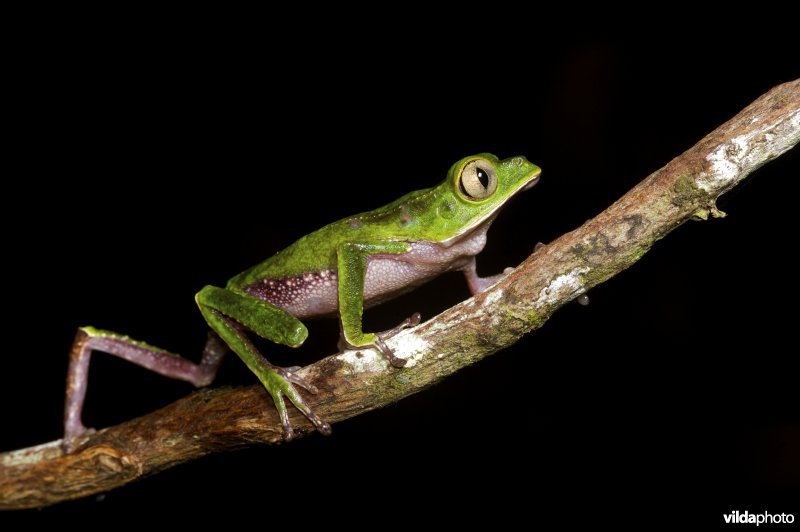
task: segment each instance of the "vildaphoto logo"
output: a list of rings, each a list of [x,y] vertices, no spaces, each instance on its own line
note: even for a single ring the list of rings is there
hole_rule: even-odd
[[[794,515],[789,513],[771,514],[767,512],[759,513],[751,513],[747,511],[741,512],[737,511],[722,515],[726,524],[754,524],[757,526],[763,524],[790,524],[794,523]]]

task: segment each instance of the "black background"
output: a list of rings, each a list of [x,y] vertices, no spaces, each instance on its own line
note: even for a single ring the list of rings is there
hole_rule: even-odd
[[[383,43],[380,30],[278,39],[269,31],[137,29],[68,32],[40,47],[31,42],[36,61],[20,61],[12,142],[14,194],[5,194],[5,334],[0,451],[60,438],[67,353],[76,326],[87,324],[116,330],[197,359],[206,331],[192,296],[204,284],[223,284],[226,279],[327,222],[389,202],[408,191],[438,183],[453,160],[485,150],[504,157],[522,153],[545,170],[538,187],[514,200],[496,222],[478,267],[485,276],[522,261],[538,241],[547,242],[582,223],[774,85],[800,75],[797,60],[733,53],[725,41],[685,43],[660,51],[651,35],[628,41],[569,37],[508,42],[513,54],[451,39],[445,47],[412,50],[414,27],[396,32]],[[334,425],[334,435],[208,457],[108,493],[22,516],[135,511],[192,513],[198,509],[306,524],[355,523],[368,513],[413,526],[425,510],[443,519],[490,517],[496,523],[587,522],[611,515],[679,523],[682,515],[714,527],[731,510],[800,513],[800,445],[793,254],[798,156],[796,150],[760,170],[718,203],[728,218],[684,225],[660,243],[636,265],[590,293],[591,306],[569,305],[520,343],[395,406]],[[94,357],[84,420],[102,428],[146,413],[188,394],[192,386],[160,377],[110,356]],[[367,313],[367,330],[387,328],[414,310],[428,318],[468,296],[460,275],[452,275]],[[311,337],[299,353],[264,345],[267,356],[284,365],[311,361],[334,350],[338,331],[334,321],[310,322]],[[252,384],[253,378],[235,357],[228,357],[216,385]]]

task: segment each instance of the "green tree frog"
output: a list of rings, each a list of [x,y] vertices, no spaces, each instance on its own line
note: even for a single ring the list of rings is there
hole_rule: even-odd
[[[293,347],[301,345],[309,334],[301,319],[338,315],[341,333],[339,346],[343,349],[377,348],[395,367],[403,367],[406,361],[394,355],[384,341],[404,328],[418,324],[421,317],[417,313],[389,331],[375,333],[362,331],[363,310],[414,288],[446,271],[463,270],[471,293],[478,293],[501,279],[505,273],[485,278],[477,276],[475,257],[485,246],[487,230],[502,206],[519,191],[532,187],[538,180],[541,169],[520,156],[501,160],[486,153],[463,158],[451,166],[445,180],[436,187],[412,192],[383,207],[338,221],[303,237],[271,257],[229,280],[225,288],[206,286],[196,296],[196,302],[211,331],[200,362],[196,364],[177,355],[116,333],[85,326],[79,329],[71,351],[66,394],[64,448],[71,452],[77,437],[88,431],[80,419],[86,391],[91,352],[100,351],[113,354],[166,376],[187,381],[199,387],[210,384],[226,351],[233,350],[259,379],[274,400],[282,422],[285,440],[293,438],[284,397],[289,399],[324,435],[330,433],[330,426],[315,413],[298,392],[298,387],[316,394],[315,388],[296,374],[297,367],[284,368],[273,365],[254,347],[247,334],[254,334],[277,343]]]

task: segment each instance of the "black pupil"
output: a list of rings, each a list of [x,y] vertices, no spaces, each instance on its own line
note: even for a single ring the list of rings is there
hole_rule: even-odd
[[[483,169],[477,168],[477,177],[484,189],[487,189],[489,184],[489,177],[488,175]]]

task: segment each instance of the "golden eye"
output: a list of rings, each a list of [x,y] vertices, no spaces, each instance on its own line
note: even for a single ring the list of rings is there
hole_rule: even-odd
[[[471,200],[482,200],[491,196],[497,190],[497,175],[492,165],[487,161],[478,159],[471,161],[464,166],[458,180],[458,188],[462,195]]]

